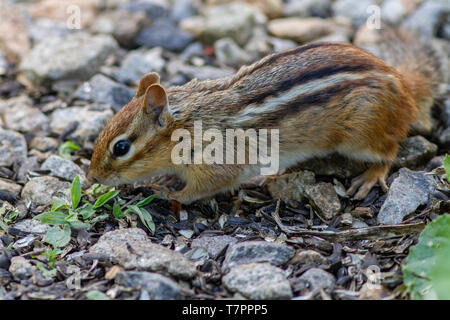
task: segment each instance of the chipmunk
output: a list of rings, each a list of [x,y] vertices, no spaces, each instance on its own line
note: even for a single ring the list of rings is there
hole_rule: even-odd
[[[399,147],[399,142],[406,137],[410,129],[430,120],[430,111],[439,74],[433,64],[426,64],[433,57],[425,50],[406,51],[410,42],[416,49],[417,37],[399,31],[394,39],[400,49],[391,50],[396,64],[391,66],[364,50],[349,44],[326,42],[311,43],[286,51],[269,55],[249,66],[244,66],[233,76],[215,80],[199,81],[195,79],[184,85],[166,88],[161,85],[159,76],[155,73],[146,74],[140,81],[134,98],[113,117],[100,134],[96,144],[87,176],[89,181],[110,185],[130,183],[158,174],[175,174],[187,184],[182,190],[168,193],[167,198],[185,204],[235,188],[255,175],[262,164],[173,164],[171,152],[177,142],[170,139],[175,130],[182,128],[193,133],[195,120],[202,120],[203,128],[216,128],[223,132],[228,128],[263,128],[279,130],[279,155],[280,169],[287,168],[309,158],[336,152],[350,158],[372,163],[370,168],[352,181],[348,194],[363,200],[377,181],[385,193],[388,189],[385,180]],[[414,59],[402,59],[402,55],[410,57],[414,55]]]

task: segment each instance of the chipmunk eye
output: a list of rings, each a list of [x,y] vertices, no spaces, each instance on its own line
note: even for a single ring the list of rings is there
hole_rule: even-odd
[[[124,155],[127,154],[130,149],[131,145],[131,142],[127,140],[120,140],[114,145],[113,150],[113,155],[119,157]]]

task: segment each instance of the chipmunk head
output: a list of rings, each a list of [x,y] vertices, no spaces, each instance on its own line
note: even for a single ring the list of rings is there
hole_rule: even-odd
[[[174,120],[170,114],[166,90],[159,84],[159,76],[155,73],[148,73],[140,81],[134,98],[111,119],[99,135],[90,164],[87,177],[90,182],[114,185],[145,179],[149,172],[157,172],[163,170],[170,162],[170,128]]]

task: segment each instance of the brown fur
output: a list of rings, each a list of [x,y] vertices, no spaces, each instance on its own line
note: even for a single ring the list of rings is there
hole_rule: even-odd
[[[174,129],[183,128],[193,133],[194,120],[203,120],[203,130],[213,127],[224,132],[228,128],[280,129],[280,161],[286,161],[295,156],[296,150],[310,156],[331,151],[337,151],[349,157],[373,162],[374,166],[354,182],[349,191],[359,198],[364,197],[377,180],[384,188],[384,179],[392,162],[396,157],[399,141],[405,138],[418,113],[417,105],[426,100],[432,99],[432,92],[423,74],[412,69],[401,68],[397,70],[365,51],[350,45],[335,43],[317,43],[303,46],[267,57],[249,66],[242,67],[234,76],[222,79],[200,82],[194,80],[182,86],[163,89],[154,75],[147,75],[141,80],[136,97],[110,121],[100,135],[92,159],[88,176],[92,180],[110,184],[127,183],[158,173],[175,173],[187,183],[185,188],[168,196],[183,203],[187,203],[238,186],[247,174],[253,165],[210,165],[204,164],[176,165],[171,162],[171,150],[177,142],[170,141]],[[114,159],[110,154],[110,146],[116,137],[123,135],[137,137],[133,144],[137,149],[129,159]],[[285,98],[282,103],[276,104],[271,101]]]

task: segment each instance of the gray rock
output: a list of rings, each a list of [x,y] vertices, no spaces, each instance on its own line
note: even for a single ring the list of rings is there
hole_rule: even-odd
[[[230,37],[239,45],[244,46],[252,34],[252,29],[257,22],[259,13],[255,8],[242,2],[234,2],[215,6],[206,7],[203,16],[197,16],[183,20],[180,26],[185,30],[193,34],[202,41],[211,44],[221,38]]]
[[[0,76],[1,76],[5,75],[8,69],[9,64],[3,51],[0,51]]]
[[[27,144],[25,138],[20,134],[14,131],[10,130],[5,130],[0,127],[0,166],[10,166],[14,164],[20,164],[24,162],[27,156]]]
[[[381,8],[381,17],[383,20],[388,22],[392,24],[396,24],[400,23],[403,18],[408,14],[408,11],[404,4],[404,2],[399,0],[387,0],[382,3]]]
[[[21,164],[17,172],[17,178],[16,176],[17,181],[22,182],[22,183],[26,181],[27,176],[30,171],[34,171],[39,169],[40,167],[37,157],[29,157]]]
[[[443,22],[446,15],[450,14],[450,7],[448,3],[444,3],[447,1],[433,0],[424,1],[403,23],[402,26],[405,28],[411,29],[417,32],[422,35],[430,38],[435,36],[440,26]]]
[[[128,84],[137,85],[142,77],[147,73],[151,72],[155,72],[160,73],[165,65],[165,61],[162,56],[162,48],[158,47],[149,50],[144,50],[140,49],[129,52],[123,60],[119,68],[114,72],[114,78],[121,82]]]
[[[273,50],[273,52],[280,52],[294,48],[298,46],[299,45],[295,42],[291,40],[284,39],[280,39],[275,37],[268,37],[268,41],[271,46],[272,46]]]
[[[125,271],[117,274],[115,278],[115,283],[124,287],[138,290],[145,291],[149,299],[154,300],[179,300],[184,298],[180,291],[180,288],[176,282],[165,276],[156,273],[132,271]]]
[[[16,256],[11,258],[11,264],[9,268],[9,272],[13,275],[14,278],[20,281],[21,280],[25,280],[31,277],[36,269],[28,260],[23,257],[19,256]]]
[[[222,38],[214,43],[214,51],[217,58],[219,62],[231,67],[238,67],[249,63],[253,59],[247,52],[242,49],[230,38]]]
[[[117,111],[121,109],[125,105],[130,102],[134,95],[133,91],[127,87],[108,78],[100,74],[97,74],[88,81],[83,83],[75,92],[74,97],[79,99],[93,102],[101,104],[107,104],[113,107]]]
[[[0,190],[7,190],[9,191],[16,196],[18,196],[19,195],[22,188],[20,185],[14,183],[0,178]]]
[[[327,264],[327,260],[324,256],[317,252],[313,250],[302,250],[298,252],[297,252],[295,256],[293,258],[290,263],[293,264],[301,264],[315,266],[321,265],[325,265]]]
[[[332,219],[335,216],[341,211],[341,204],[335,190],[333,185],[330,183],[321,182],[315,185],[306,185],[305,190],[305,194],[308,198],[311,204],[318,212],[318,213],[323,219],[328,220]]]
[[[331,16],[331,2],[328,0],[293,0],[295,1],[290,1],[285,5],[283,10],[284,16],[308,17],[312,16],[324,18]]]
[[[125,4],[122,8],[123,9],[133,13],[144,12],[150,20],[155,20],[162,17],[167,17],[169,13],[169,3],[165,0],[139,0],[135,1],[132,1]]]
[[[111,10],[103,13],[97,17],[89,29],[95,33],[111,34],[122,46],[131,47],[135,45],[134,40],[138,33],[151,24],[150,20],[144,12],[131,12],[123,10]]]
[[[297,281],[304,282],[305,284],[305,290],[301,290],[301,294],[304,294],[308,292],[316,292],[322,289],[327,292],[330,292],[335,286],[335,279],[333,275],[319,268],[311,268],[299,277]]]
[[[163,19],[159,19],[149,27],[141,31],[137,36],[135,40],[136,43],[141,46],[145,46],[149,48],[157,47],[161,47],[168,50],[173,51],[182,51],[190,43],[194,40],[194,36],[191,34],[181,29],[169,20]]]
[[[58,37],[50,37],[35,46],[29,54],[24,57],[20,65],[21,72],[32,82],[36,84],[44,84],[59,80],[67,80],[71,79],[80,80],[86,80],[96,74],[107,58],[117,47],[116,41],[110,35],[100,35],[92,36],[83,32],[78,32],[62,38]]]
[[[231,269],[231,271],[222,278],[222,282],[227,289],[233,292],[238,292],[248,298],[257,300],[288,299],[292,299],[292,291],[288,280],[287,280],[283,270],[266,263],[254,263],[250,264],[240,265]]]
[[[99,111],[95,111],[82,107],[71,107],[69,108],[59,109],[54,111],[51,116],[51,128],[53,132],[59,135],[63,133],[66,128],[74,121],[78,121],[78,127],[74,132],[70,134],[68,138],[72,140],[79,140],[83,142],[87,140],[95,140],[107,121],[113,117],[113,113],[111,110]]]
[[[49,137],[42,137],[38,136],[33,138],[30,142],[30,147],[31,149],[35,149],[41,152],[45,152],[52,151],[58,149],[59,143],[57,139]]]
[[[51,228],[49,225],[41,223],[39,220],[27,219],[18,222],[14,224],[14,228],[15,228],[27,233],[31,233],[40,235],[44,234]]]
[[[414,212],[419,206],[428,204],[430,200],[430,197],[436,188],[436,180],[422,171],[416,172],[405,168],[399,169],[399,175],[391,184],[387,197],[378,214],[378,222],[382,224],[398,224],[402,222],[403,218]]]
[[[61,181],[54,177],[46,176],[39,177],[33,178],[23,187],[21,195],[23,200],[27,203],[31,203],[38,206],[45,206],[53,204],[53,197],[63,198],[69,201],[70,197],[70,191],[71,185],[69,182],[65,182]]]
[[[276,265],[282,265],[289,261],[294,256],[295,252],[293,248],[286,245],[262,241],[250,241],[238,243],[232,246],[227,249],[226,256],[222,267],[225,272],[231,268],[238,265],[261,262],[267,262]]]
[[[51,171],[49,175],[56,177],[61,178],[70,182],[74,180],[76,176],[79,176],[81,184],[86,188],[87,184],[85,174],[81,168],[77,165],[71,161],[55,155],[51,155],[41,166],[41,170],[47,170]]]
[[[58,22],[50,19],[37,19],[32,23],[28,29],[33,42],[37,44],[49,38],[57,38],[57,37],[61,38],[67,36],[74,29],[69,29],[66,24],[62,22]]]
[[[234,71],[229,69],[212,67],[213,66],[195,66],[187,65],[182,62],[178,60],[170,61],[167,67],[168,72],[172,75],[181,74],[187,78],[192,79],[196,78],[201,81],[204,80],[208,80],[217,79],[225,77],[232,75]]]
[[[439,141],[443,144],[445,145],[450,144],[450,127],[448,127],[442,132],[439,138]]]
[[[312,17],[304,18],[290,17],[292,18],[283,18],[272,20],[268,23],[268,29],[271,34],[279,38],[289,39],[300,43],[304,43],[318,39],[318,38],[326,36],[336,31],[339,27],[332,19],[324,19]]]
[[[407,167],[412,169],[424,164],[430,160],[437,152],[438,147],[434,144],[430,142],[422,136],[412,136],[414,137],[409,137],[404,141],[401,144],[399,152],[395,161],[395,165],[398,167]]]
[[[170,15],[171,18],[176,21],[180,21],[195,15],[197,13],[197,9],[192,0],[174,0],[172,5],[172,9]]]
[[[19,98],[10,99],[11,105],[3,113],[3,121],[8,129],[25,133],[32,133],[36,135],[44,136],[49,133],[49,120],[40,110],[32,106],[30,100],[26,97],[17,97]]]
[[[287,203],[293,200],[301,202],[304,197],[305,186],[315,184],[315,176],[313,172],[304,170],[306,171],[295,172],[288,174],[286,174],[276,177],[268,182],[267,185],[268,190],[273,198],[277,199],[281,199]]]
[[[164,273],[183,278],[193,278],[197,272],[195,265],[180,253],[171,250],[161,245],[153,244],[143,230],[138,228],[131,228],[112,231],[108,232],[101,236],[97,243],[90,248],[89,252],[107,256],[111,260],[121,265],[126,269],[134,269],[145,270]]]
[[[338,0],[333,3],[332,7],[335,15],[339,17],[345,17],[350,19],[355,26],[360,26],[365,23],[370,15],[367,11],[369,6],[376,5],[376,2],[373,0]]]
[[[445,101],[445,105],[442,113],[442,117],[445,122],[446,127],[450,127],[450,99],[446,99]]]
[[[215,259],[218,255],[225,247],[229,245],[233,245],[237,243],[237,239],[233,237],[226,235],[220,236],[206,236],[194,239],[191,244],[191,248],[196,248],[200,247],[206,249],[210,258]]]

